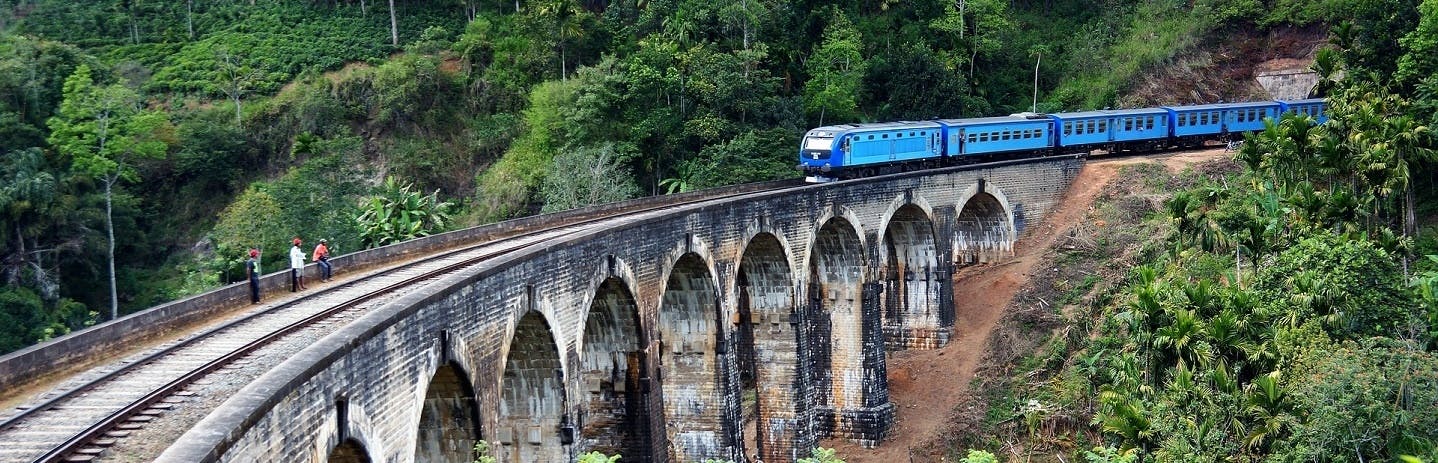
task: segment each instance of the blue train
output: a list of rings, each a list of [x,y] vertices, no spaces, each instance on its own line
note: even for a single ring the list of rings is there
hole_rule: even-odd
[[[1179,148],[1194,148],[1212,140],[1227,141],[1242,133],[1263,130],[1265,120],[1289,112],[1305,115],[1320,123],[1326,120],[1326,104],[1324,99],[1305,99],[1196,105],[1118,110],[1105,110],[1050,114],[1025,113],[1012,116],[837,125],[815,128],[806,133],[799,151],[799,167],[811,183],[954,165],[972,160],[1082,153],[1100,150],[1110,153],[1125,152],[1151,152]]]

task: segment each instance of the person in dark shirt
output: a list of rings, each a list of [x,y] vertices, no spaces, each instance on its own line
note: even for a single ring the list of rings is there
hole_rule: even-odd
[[[259,284],[259,279],[261,272],[259,258],[259,251],[253,248],[249,250],[249,258],[246,260],[245,265],[252,304],[258,304],[260,301]]]

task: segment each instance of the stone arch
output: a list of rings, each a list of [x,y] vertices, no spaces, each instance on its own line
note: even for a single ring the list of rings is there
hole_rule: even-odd
[[[415,461],[438,462],[472,463],[473,448],[479,436],[480,415],[475,392],[466,370],[456,362],[450,361],[439,366],[429,380],[422,405],[418,426],[415,451]]]
[[[668,277],[659,308],[660,369],[666,432],[672,457],[677,461],[700,461],[713,458],[728,458],[724,436],[724,397],[720,386],[724,376],[718,373],[721,366],[719,347],[723,345],[717,285],[707,264],[698,254],[691,252],[682,255],[675,263]]]
[[[372,461],[363,445],[358,441],[354,439],[345,439],[336,446],[330,453],[326,461],[329,463],[369,463]]]
[[[586,450],[622,455],[628,461],[646,462],[652,460],[648,436],[650,409],[642,392],[648,379],[647,361],[645,357],[643,329],[637,304],[630,289],[622,279],[610,275],[601,282],[594,295],[585,319],[580,369],[581,383],[581,422],[580,434]]]
[[[496,434],[501,449],[497,452],[503,461],[518,461],[542,463],[568,462],[563,435],[565,400],[562,384],[564,374],[553,331],[544,316],[536,311],[529,311],[518,321],[511,339],[501,379],[501,399]]]
[[[954,261],[956,265],[969,265],[995,261],[1011,253],[1016,236],[1013,214],[1006,197],[999,191],[981,181],[978,185],[970,189],[959,203],[955,226]]]
[[[832,217],[820,227],[812,246],[808,265],[811,312],[809,317],[815,369],[815,405],[832,409],[841,409],[862,403],[862,387],[852,375],[835,373],[861,370],[860,347],[863,341],[860,330],[863,284],[863,254],[860,236],[850,221],[841,217]]]
[[[886,345],[890,350],[939,347],[947,343],[953,319],[944,311],[951,311],[951,287],[945,260],[939,258],[934,224],[930,214],[916,204],[905,204],[897,209],[885,225],[881,255],[884,260],[883,275],[884,291],[882,316]]]
[[[742,251],[737,279],[737,310],[740,326],[737,334],[740,356],[740,369],[750,371],[755,398],[753,405],[755,448],[747,451],[757,453],[762,461],[796,461],[812,443],[806,443],[809,436],[802,432],[802,399],[799,395],[799,343],[793,273],[787,251],[779,238],[772,233],[761,233],[750,239]]]

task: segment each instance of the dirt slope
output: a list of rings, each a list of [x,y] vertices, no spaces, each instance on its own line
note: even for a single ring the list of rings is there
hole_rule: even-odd
[[[934,441],[941,441],[955,413],[972,406],[969,385],[983,358],[996,324],[1009,308],[1014,296],[1029,280],[1035,266],[1051,254],[1062,233],[1085,220],[1095,199],[1114,180],[1121,166],[1142,163],[1161,163],[1174,173],[1196,163],[1216,159],[1227,155],[1222,149],[1154,156],[1090,160],[1065,194],[1066,200],[1037,226],[1026,231],[1015,247],[1015,256],[1000,263],[966,268],[955,274],[955,307],[957,314],[954,340],[942,349],[905,351],[893,354],[888,365],[891,400],[898,408],[898,418],[889,438],[877,449],[865,449],[853,443],[836,439],[825,440],[820,445],[837,448],[847,463],[902,463],[939,460],[932,457]]]

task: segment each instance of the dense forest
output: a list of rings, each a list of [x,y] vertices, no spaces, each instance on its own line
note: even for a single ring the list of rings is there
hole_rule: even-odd
[[[1286,115],[1245,140],[1230,162],[1176,176],[1137,171],[1128,173],[1162,204],[1150,210],[1142,195],[1100,206],[1099,216],[1122,222],[1122,215],[1144,217],[1133,229],[1093,232],[1090,239],[1057,254],[1053,272],[1072,275],[1047,281],[1059,302],[1048,309],[1034,308],[1015,325],[1041,340],[999,368],[1006,375],[975,379],[987,414],[945,450],[960,462],[994,461],[1001,449],[1043,461],[1079,460],[1093,462],[1178,461],[1305,462],[1438,461],[1438,222],[1433,200],[1438,147],[1433,132],[1438,116],[1438,1],[1420,2],[1352,2],[1355,9],[1332,27],[1329,45],[1317,53],[1312,67],[1322,78],[1316,91],[1329,98],[1331,120],[1319,126],[1306,117]]]
[[[1335,114],[1325,126],[1287,117],[1243,144],[1237,168],[1175,193],[1155,215],[1152,248],[1124,282],[1099,289],[1078,335],[1055,337],[1033,374],[1058,380],[1007,389],[995,400],[1041,404],[1087,420],[1088,432],[1066,437],[1067,458],[1095,461],[1365,461],[1411,455],[1438,462],[1438,267],[1433,227],[1433,127],[1438,110],[1438,0],[735,0],[723,2],[692,0],[254,0],[118,1],[0,0],[0,307],[0,353],[239,279],[243,250],[259,247],[274,272],[290,237],[327,238],[339,254],[459,227],[613,200],[792,176],[793,151],[805,129],[826,123],[975,116],[1234,99],[1245,95],[1188,91],[1139,93],[1141,78],[1232,36],[1305,28],[1329,31],[1330,42],[1314,61]],[[1010,406],[995,422],[1027,414]]]

